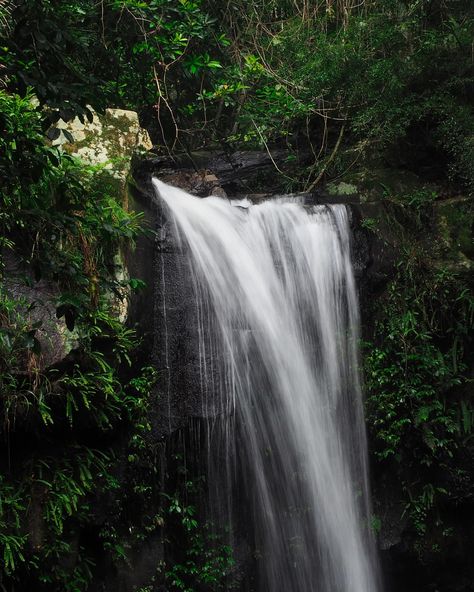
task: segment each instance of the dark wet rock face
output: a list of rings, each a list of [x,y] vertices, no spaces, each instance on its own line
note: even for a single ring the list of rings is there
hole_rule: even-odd
[[[128,268],[131,276],[144,280],[147,286],[131,304],[128,321],[137,327],[143,338],[143,357],[149,360],[158,371],[159,378],[156,396],[156,405],[152,412],[154,437],[159,441],[187,424],[189,418],[199,418],[203,415],[199,376],[199,357],[197,335],[196,305],[193,290],[191,273],[185,256],[177,246],[170,223],[160,205],[154,197],[135,192],[134,207],[143,211],[150,232],[139,238],[135,252],[129,257]],[[188,190],[190,176],[182,175]],[[201,179],[196,174],[195,181],[199,184]]]
[[[156,409],[154,428],[158,438],[186,425],[189,418],[203,418],[207,414],[203,410],[200,377],[197,329],[197,312],[192,280],[192,271],[185,255],[177,244],[166,213],[154,193],[150,178],[155,175],[164,181],[197,196],[219,195],[238,199],[244,195],[256,199],[268,199],[268,194],[255,194],[254,172],[273,164],[264,153],[236,153],[232,167],[223,156],[215,156],[206,161],[202,155],[196,162],[205,167],[197,170],[175,168],[176,164],[163,157],[153,157],[135,162],[132,170],[134,182],[132,192],[134,208],[144,211],[146,223],[152,232],[140,238],[135,252],[128,261],[129,275],[145,280],[147,287],[130,306],[130,321],[138,324],[141,333],[145,334],[148,353],[161,376],[159,402]],[[307,204],[348,203],[353,233],[353,253],[355,270],[363,300],[366,294],[370,297],[382,289],[392,272],[395,260],[388,246],[364,228],[362,222],[367,217],[383,214],[383,207],[378,204],[360,204],[357,195],[335,196],[323,190],[313,194],[301,194],[297,197]],[[245,183],[249,193],[240,193]]]
[[[204,151],[173,157],[157,156],[150,154],[145,157],[136,158],[132,166],[134,181],[141,192],[151,196],[153,192],[150,179],[155,176],[165,182],[181,188],[193,194],[203,197],[210,195],[217,195],[222,192],[229,196],[252,193],[263,193],[267,195],[277,194],[281,189],[281,182],[275,172],[275,167],[283,164],[287,157],[287,152],[282,150],[269,155],[266,151],[237,151],[231,154],[215,151]],[[302,155],[301,162],[305,162],[306,156]]]

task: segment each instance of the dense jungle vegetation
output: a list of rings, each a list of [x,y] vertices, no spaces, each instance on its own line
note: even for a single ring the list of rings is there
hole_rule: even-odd
[[[141,283],[118,275],[118,253],[125,253],[143,231],[140,216],[127,210],[102,167],[91,167],[51,146],[59,119],[88,118],[110,106],[137,111],[160,153],[170,155],[199,149],[284,151],[285,158],[274,165],[282,189],[311,191],[332,182],[372,180],[378,199],[388,205],[385,223],[366,218],[365,231],[397,251],[397,270],[366,305],[374,324],[364,329],[364,367],[367,391],[367,412],[376,489],[393,489],[405,534],[402,550],[419,569],[451,562],[465,570],[464,556],[474,538],[474,401],[472,393],[472,197],[474,190],[474,4],[469,0],[0,0],[0,549],[0,589],[9,592],[27,590],[100,591],[104,572],[130,563],[134,546],[154,538],[166,524],[188,542],[182,557],[156,564],[156,573],[141,591],[152,592],[164,580],[169,590],[219,590],[232,564],[231,550],[217,542],[196,519],[192,493],[201,486],[190,482],[183,467],[173,478],[175,494],[163,496],[158,447],[150,439],[150,391],[160,378],[139,357],[139,335],[119,321],[120,306]],[[19,296],[14,286],[20,281],[28,287],[42,282],[50,288],[44,295],[74,346],[64,359],[48,364],[41,349],[42,319],[34,315],[37,304]],[[418,590],[444,589],[435,571],[426,571]],[[395,186],[373,172],[388,170],[415,182]],[[376,503],[373,528],[383,532],[385,518]],[[468,572],[456,590],[472,590]]]

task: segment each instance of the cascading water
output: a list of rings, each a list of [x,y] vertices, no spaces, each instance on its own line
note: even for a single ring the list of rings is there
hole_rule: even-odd
[[[360,388],[357,368],[358,306],[350,258],[349,230],[345,206],[307,206],[289,201],[270,201],[242,208],[221,197],[198,198],[153,179],[157,194],[165,202],[181,248],[186,250],[192,274],[198,309],[203,402],[224,425],[220,456],[224,456],[228,479],[239,469],[245,483],[249,520],[253,525],[258,566],[258,592],[374,592],[379,589],[376,564],[368,520],[370,515],[366,460],[367,454]]]

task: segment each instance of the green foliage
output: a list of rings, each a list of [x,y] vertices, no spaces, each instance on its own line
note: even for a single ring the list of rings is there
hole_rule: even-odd
[[[190,495],[198,493],[200,489],[200,483],[186,480],[183,491],[177,493],[173,496],[164,495],[167,500],[166,512],[170,517],[173,530],[173,538],[180,540],[181,554],[172,564],[167,566],[165,576],[171,590],[187,592],[197,592],[201,590],[209,590],[214,591],[228,589],[233,587],[231,571],[235,563],[232,547],[222,542],[223,536],[215,531],[210,523],[200,523],[196,517],[196,507],[185,501]]]
[[[64,449],[60,455],[33,457],[25,468],[25,475],[0,479],[0,493],[2,501],[0,509],[0,543],[3,554],[6,582],[16,582],[18,574],[24,574],[24,570],[40,582],[72,592],[82,590],[91,581],[93,563],[81,548],[77,552],[75,564],[69,569],[64,568],[62,559],[73,551],[71,535],[78,526],[90,521],[93,513],[89,500],[91,494],[97,487],[112,491],[117,485],[108,472],[111,458],[99,451],[75,445]]]
[[[444,523],[442,508],[446,501],[471,494],[466,491],[474,491],[474,484],[464,475],[462,457],[466,448],[471,450],[474,405],[470,391],[472,369],[469,353],[472,349],[472,330],[474,323],[474,298],[471,287],[464,276],[447,260],[442,266],[434,257],[440,254],[440,246],[432,247],[431,253],[425,249],[426,237],[416,239],[411,233],[404,239],[405,251],[386,293],[374,307],[375,318],[374,341],[365,345],[364,362],[367,392],[367,414],[376,460],[400,478],[406,504],[405,513],[413,532],[414,547],[421,557],[434,550],[433,544],[441,545],[449,529]],[[408,197],[410,212],[416,212],[420,205],[431,198],[431,193],[421,190]],[[415,218],[417,230],[420,222]]]
[[[10,425],[17,415],[38,412],[45,424],[53,423],[51,412],[52,401],[63,401],[65,415],[72,425],[73,415],[82,407],[103,427],[110,426],[113,418],[119,418],[128,404],[115,369],[117,365],[130,362],[129,354],[134,346],[133,331],[122,326],[116,317],[115,309],[130,287],[117,279],[112,262],[117,251],[126,242],[131,245],[139,230],[139,216],[126,212],[113,195],[113,188],[100,169],[86,166],[76,159],[56,152],[46,146],[40,134],[40,117],[28,98],[23,99],[0,92],[5,132],[0,141],[3,187],[1,198],[2,212],[1,221],[2,257],[13,251],[25,267],[28,283],[44,278],[58,286],[56,317],[64,320],[69,330],[75,329],[75,337],[81,352],[80,358],[64,376],[58,368],[43,370],[41,366],[41,343],[37,335],[43,328],[41,319],[34,321],[34,310],[40,303],[18,300],[2,286],[0,297],[0,365],[2,369],[2,399],[4,423]]]
[[[407,195],[401,196],[400,201],[402,204],[407,206],[417,212],[421,210],[426,210],[428,206],[434,202],[438,198],[436,191],[431,190],[425,187],[424,187],[414,190]]]
[[[239,2],[240,12],[226,12],[225,22],[234,35],[232,39],[243,55],[254,54],[253,79],[247,76],[247,58],[241,59],[237,77],[230,68],[226,70],[215,91],[216,97],[222,87],[231,88],[238,80],[243,85],[236,89],[230,129],[238,130],[238,140],[256,144],[285,141],[292,149],[309,148],[315,159],[302,181],[310,182],[313,176],[341,174],[366,155],[393,156],[394,149],[404,151],[414,143],[423,151],[423,144],[433,144],[439,155],[447,153],[450,175],[472,188],[472,137],[474,118],[470,98],[474,77],[471,49],[474,26],[474,16],[471,2],[409,2],[391,0],[387,2],[359,2],[356,7],[348,3],[305,2],[303,8],[285,2],[257,3],[250,15],[244,2]],[[339,134],[343,143],[338,145]]]
[[[286,0],[252,3],[252,11],[243,0],[236,1],[231,9],[225,4],[201,0],[107,0],[101,3],[64,0],[20,0],[10,12],[1,51],[4,67],[0,72],[7,89],[25,98],[29,88],[50,110],[43,115],[44,125],[79,114],[83,119],[92,116],[87,104],[99,108],[114,106],[139,109],[164,145],[194,148],[218,140],[250,147],[286,144],[292,154],[309,151],[314,162],[297,176],[297,186],[309,187],[317,180],[342,173],[365,156],[396,157],[405,166],[404,151],[415,154],[427,145],[433,147],[452,178],[472,189],[474,176],[472,166],[474,121],[470,97],[474,80],[471,46],[474,29],[472,3],[468,0],[441,2],[391,0],[387,2],[333,3],[313,0],[291,3]]]
[[[128,213],[116,202],[113,185],[99,167],[87,167],[77,159],[46,146],[41,131],[41,117],[28,96],[24,99],[0,91],[1,115],[3,133],[0,140],[0,169],[2,188],[0,230],[4,241],[33,266],[37,280],[44,275],[57,279],[65,288],[88,285],[91,299],[97,300],[97,282],[110,283],[113,272],[106,264],[111,260],[121,240],[132,241],[139,229],[139,216]]]
[[[109,106],[151,110],[155,112],[164,143],[170,138],[170,125],[177,141],[178,129],[186,128],[188,111],[184,105],[201,91],[206,80],[221,68],[220,49],[227,41],[215,31],[216,20],[203,9],[200,1],[176,0],[115,0],[76,2],[69,0],[19,0],[11,12],[11,24],[0,49],[0,60],[4,65],[0,75],[7,90],[25,97],[31,90],[42,105],[50,108],[43,112],[44,128],[61,118],[67,121],[76,115],[83,119],[93,117],[89,105],[99,110]]]
[[[218,535],[212,533],[207,525],[203,528],[199,528],[197,522],[194,531],[190,533],[186,545],[186,555],[183,562],[173,564],[165,574],[172,590],[180,590],[184,592],[195,592],[202,589],[211,590],[220,590],[229,589],[225,585],[229,572],[234,564],[231,546],[222,544]],[[189,529],[189,525],[184,527]]]
[[[97,522],[95,504],[106,496],[117,495],[119,483],[115,476],[119,462],[107,441],[99,449],[91,445],[121,422],[130,432],[130,454],[139,448],[149,427],[146,418],[146,401],[156,377],[153,370],[130,367],[137,343],[134,331],[123,324],[118,317],[120,304],[131,289],[140,289],[142,281],[120,281],[114,261],[121,248],[131,247],[140,230],[140,216],[128,213],[117,200],[107,173],[47,147],[41,133],[41,116],[28,96],[23,98],[0,91],[2,134],[0,138],[1,205],[0,368],[0,435],[8,446],[0,458],[0,552],[5,567],[0,578],[1,589],[13,589],[26,580],[37,589],[76,591],[86,590],[93,576],[94,564],[89,551],[80,541],[79,533]],[[47,305],[57,314],[51,322],[61,341],[73,343],[70,354],[48,366],[48,336],[52,330],[41,310],[45,304],[34,288],[39,278],[48,282]],[[108,546],[104,538],[104,550],[117,559],[121,545]],[[28,443],[20,443],[26,433]]]
[[[20,525],[20,520],[25,510],[25,506],[24,493],[21,489],[17,489],[2,476],[0,476],[0,488],[1,492],[0,503],[0,542],[5,570],[10,573],[14,571],[18,563],[26,560],[22,552],[26,543],[27,535],[19,533]]]
[[[474,301],[471,293],[456,274],[446,269],[430,270],[422,261],[426,254],[422,253],[400,263],[398,274],[390,286],[383,304],[385,314],[377,321],[376,335],[380,345],[370,345],[366,357],[367,386],[369,393],[368,408],[370,420],[375,430],[378,443],[376,454],[381,459],[396,457],[400,463],[404,463],[403,453],[407,450],[422,464],[430,465],[437,459],[452,455],[454,447],[458,445],[456,436],[462,434],[464,426],[459,422],[461,410],[460,402],[449,400],[450,389],[466,383],[466,360],[468,332],[473,320]]]
[[[377,221],[373,218],[364,218],[361,222],[361,226],[366,229],[374,233],[376,232],[377,228]]]

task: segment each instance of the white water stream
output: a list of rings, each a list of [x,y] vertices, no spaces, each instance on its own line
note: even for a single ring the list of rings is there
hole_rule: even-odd
[[[197,198],[154,179],[157,195],[165,202],[180,245],[188,253],[200,318],[201,379],[204,405],[228,419],[223,453],[230,468],[237,454],[240,464],[245,466],[249,521],[253,521],[258,559],[258,592],[375,592],[379,589],[373,542],[368,524],[370,512],[366,459],[367,455],[360,386],[357,367],[358,305],[350,256],[350,237],[346,208],[340,205],[307,207],[290,201],[270,201],[241,208],[221,197]]]

